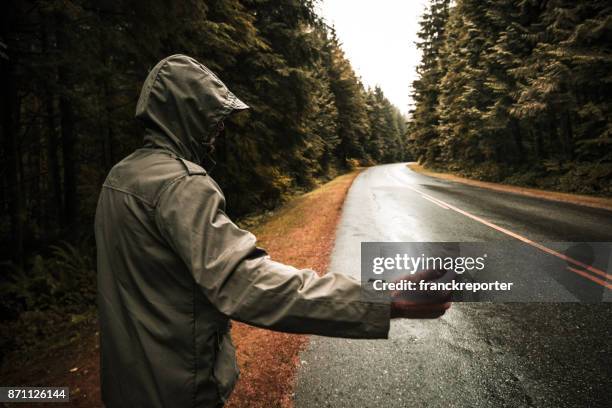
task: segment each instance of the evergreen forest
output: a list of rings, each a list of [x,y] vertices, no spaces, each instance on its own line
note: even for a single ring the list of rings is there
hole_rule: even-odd
[[[460,173],[479,179],[565,191],[610,196],[612,192],[612,122],[611,118],[612,72],[612,3],[605,0],[580,1],[556,0],[432,0],[421,19],[418,46],[422,53],[417,79],[413,84],[414,105],[408,131],[408,149],[415,158],[427,167]]]

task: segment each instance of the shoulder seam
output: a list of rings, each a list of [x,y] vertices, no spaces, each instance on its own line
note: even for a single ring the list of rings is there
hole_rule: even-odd
[[[104,185],[103,183],[103,187],[106,188],[120,192],[134,197],[138,199],[148,205],[152,207],[154,203],[152,203],[140,195],[128,190],[124,189],[105,183]]]

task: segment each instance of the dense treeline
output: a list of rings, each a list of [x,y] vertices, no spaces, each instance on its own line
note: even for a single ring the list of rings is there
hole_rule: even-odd
[[[288,190],[311,188],[317,180],[327,178],[358,163],[364,164],[402,159],[405,120],[378,89],[366,90],[355,74],[334,33],[315,13],[312,0],[198,0],[177,2],[62,0],[11,1],[3,6],[1,35],[2,91],[2,118],[0,154],[2,158],[1,219],[2,258],[26,269],[31,254],[61,240],[80,242],[82,237],[90,237],[92,219],[100,185],[111,166],[141,144],[142,133],[133,116],[138,93],[148,71],[161,58],[176,53],[189,54],[209,66],[252,110],[231,118],[216,150],[216,167],[211,171],[225,190],[233,216],[276,206]]]
[[[612,72],[612,4],[608,1],[536,0],[433,0],[421,21],[419,49],[423,52],[418,77],[413,86],[415,105],[409,125],[409,146],[420,161],[431,167],[462,172],[479,178],[572,191],[612,195],[612,122],[611,118]]]
[[[161,58],[178,53],[191,55],[211,68],[251,109],[227,119],[224,136],[218,139],[215,154],[216,167],[208,169],[226,192],[229,210],[234,217],[273,208],[291,191],[305,190],[354,166],[404,159],[405,119],[378,89],[365,89],[344,54],[334,32],[315,14],[312,0],[230,0],[150,1],[35,0],[4,3],[0,26],[1,100],[0,155],[1,159],[0,194],[0,359],[4,351],[61,333],[63,327],[90,315],[95,298],[95,249],[93,239],[93,219],[98,193],[106,174],[113,165],[142,144],[142,130],[133,117],[140,88],[148,72]]]

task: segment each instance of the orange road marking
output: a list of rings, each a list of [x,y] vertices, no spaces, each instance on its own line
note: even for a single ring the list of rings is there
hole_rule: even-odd
[[[612,279],[612,276],[597,268],[586,264],[580,261],[560,253],[536,242],[532,241],[527,238],[470,213],[460,209],[442,200],[426,194],[410,186],[406,185],[406,187],[418,193],[425,198],[437,201],[452,210],[492,228],[498,231],[530,245],[544,252],[557,257],[575,265],[583,268],[595,274],[603,277],[607,279]],[[599,279],[589,275],[591,280],[609,289],[612,289],[611,285]],[[578,273],[583,276],[584,271],[572,270],[574,272]]]
[[[608,289],[612,289],[612,284],[608,283],[581,270],[568,266],[567,265],[567,269],[586,278],[607,288]]]

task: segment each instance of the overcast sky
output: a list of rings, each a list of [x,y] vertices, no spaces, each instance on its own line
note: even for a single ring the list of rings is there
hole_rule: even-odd
[[[417,40],[418,22],[428,0],[321,0],[317,8],[320,14],[327,20],[328,24],[334,26],[343,48],[352,65],[366,86],[380,85],[387,98],[404,113],[408,113],[410,101],[410,85],[415,78],[420,55],[414,44]]]

